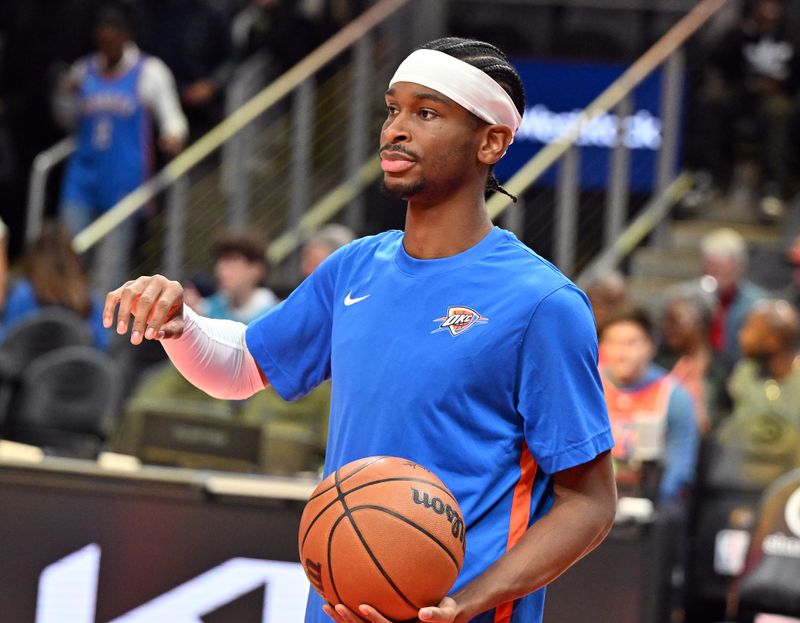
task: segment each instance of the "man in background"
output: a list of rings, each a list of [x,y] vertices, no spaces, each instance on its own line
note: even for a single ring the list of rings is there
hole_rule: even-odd
[[[160,128],[159,145],[166,152],[174,154],[182,149],[188,132],[187,123],[179,105],[172,75],[159,59],[142,54],[132,39],[128,16],[118,6],[108,4],[98,15],[95,31],[97,51],[75,63],[60,86],[56,110],[65,125],[73,124],[77,130],[77,147],[67,166],[61,195],[60,218],[74,236],[145,181],[151,174],[150,166],[153,156],[150,115],[154,115]],[[98,288],[127,277],[127,263],[132,243],[135,223],[130,218],[107,237],[96,264],[94,279]]]
[[[219,237],[214,246],[215,261],[214,270],[217,291],[208,297],[200,298],[196,291],[192,293],[191,306],[201,313],[213,318],[227,319],[247,323],[260,316],[279,302],[277,296],[263,284],[267,274],[266,241],[258,234],[228,232]]]
[[[615,473],[620,494],[652,498],[666,502],[680,502],[693,480],[699,434],[693,401],[689,393],[662,368],[652,363],[655,353],[652,323],[644,310],[627,304],[613,311],[600,329],[600,344],[603,354],[601,373],[605,397],[616,445],[612,451],[616,467]]]
[[[749,257],[746,241],[738,232],[730,228],[719,228],[710,232],[703,237],[700,244],[703,275],[699,285],[712,300],[715,310],[713,314],[709,331],[710,344],[715,352],[724,356],[728,364],[732,366],[740,355],[738,335],[750,310],[757,301],[767,297],[767,293],[745,277]]]

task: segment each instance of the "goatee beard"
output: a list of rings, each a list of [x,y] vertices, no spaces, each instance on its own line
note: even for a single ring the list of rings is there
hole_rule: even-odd
[[[396,185],[392,187],[388,186],[385,180],[382,180],[380,186],[382,194],[392,197],[406,200],[421,192],[425,187],[425,180],[419,180],[413,183],[405,185]]]

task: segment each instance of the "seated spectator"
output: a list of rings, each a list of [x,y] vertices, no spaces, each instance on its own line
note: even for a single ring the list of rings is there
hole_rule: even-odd
[[[9,233],[8,228],[1,218],[0,220],[0,315],[5,306],[8,283],[8,243]]]
[[[800,337],[800,317],[796,309],[788,302],[778,299],[760,301],[753,309],[740,333],[741,348],[745,358],[738,363],[729,381],[729,389],[733,402],[733,416],[770,412],[779,413],[800,427],[800,356],[798,352]]]
[[[679,502],[693,481],[698,441],[698,433],[694,404],[688,392],[660,367],[652,363],[655,352],[651,323],[644,309],[627,305],[611,313],[600,330],[600,343],[605,356],[600,369],[615,442],[614,453],[617,482],[621,495],[645,496],[667,502]]]
[[[703,277],[697,282],[697,293],[709,297],[715,308],[712,318],[709,333],[711,346],[714,352],[723,356],[727,364],[731,366],[737,361],[740,355],[738,335],[752,306],[759,300],[767,298],[768,293],[750,281],[745,276],[748,263],[748,251],[746,241],[736,230],[729,228],[719,228],[707,233],[702,239],[700,245],[702,260]]]
[[[24,258],[24,277],[16,282],[11,289],[7,298],[2,330],[6,332],[20,322],[45,306],[59,306],[73,311],[86,320],[98,348],[104,349],[108,346],[109,332],[102,326],[102,315],[103,301],[90,296],[88,285],[78,257],[72,249],[70,236],[64,228],[54,223],[48,223],[43,227],[41,236],[28,249]]]
[[[800,465],[800,357],[797,352],[800,341],[800,315],[792,305],[780,299],[762,301],[753,309],[740,333],[741,348],[745,358],[738,363],[729,381],[729,390],[733,403],[733,414],[719,426],[716,437],[729,453],[738,449],[736,464],[729,466],[728,470],[738,472],[740,480],[765,486],[783,473]]]
[[[797,236],[792,242],[786,252],[785,257],[786,261],[792,268],[792,281],[783,293],[783,297],[794,305],[796,309],[800,309],[800,236]]]
[[[262,237],[254,234],[225,233],[217,241],[214,247],[215,259],[214,272],[217,288],[217,292],[207,298],[197,299],[191,306],[206,317],[228,319],[248,323],[261,315],[278,303],[278,299],[272,291],[262,285],[267,274],[266,243]]]
[[[727,371],[717,358],[713,357],[709,342],[709,330],[711,318],[710,310],[701,300],[689,298],[673,298],[666,306],[662,317],[661,328],[662,339],[655,362],[669,371],[671,376],[689,392],[694,401],[699,431],[704,434],[709,431],[721,406],[721,393],[724,389]]]
[[[82,231],[94,220],[143,183],[151,174],[149,164],[153,158],[151,143],[151,113],[158,120],[160,131],[159,144],[164,151],[174,154],[181,150],[188,132],[187,122],[179,105],[173,77],[165,65],[157,58],[143,55],[131,38],[131,29],[125,13],[111,4],[99,13],[95,30],[97,52],[76,62],[60,85],[57,107],[65,124],[76,125],[78,146],[68,163],[62,188],[60,217],[72,235]],[[128,261],[135,228],[134,219],[129,219],[108,236],[99,254],[94,277],[98,290],[106,291],[127,278]]]
[[[754,0],[743,19],[723,36],[710,57],[711,72],[699,101],[696,156],[700,168],[711,174],[716,184],[725,184],[730,175],[734,158],[735,141],[744,125],[749,125],[748,134],[759,150],[754,159],[763,165],[761,210],[768,216],[780,216],[784,211],[793,151],[792,129],[795,116],[794,98],[800,79],[800,48],[797,37],[785,16],[786,0]]]
[[[263,424],[268,453],[262,469],[269,474],[284,475],[300,472],[317,471],[323,464],[327,437],[330,402],[330,383],[324,383],[306,396],[292,403],[285,403],[270,386],[235,408],[236,417],[243,421]],[[174,400],[183,402],[215,400],[186,381],[171,364],[167,363],[148,377],[137,389],[126,407],[124,418],[112,438],[112,448],[121,452],[134,453],[139,437],[143,412],[155,402]],[[227,255],[233,266],[215,269],[221,295],[226,291],[241,291],[232,285],[248,283],[251,289],[263,278],[265,267],[265,244],[251,236],[236,236],[229,234],[222,237],[217,245],[218,259]],[[303,252],[303,270],[312,270],[338,247],[353,239],[347,227],[329,226],[322,229],[305,244]],[[229,304],[209,305],[220,313],[232,313]],[[239,308],[239,315],[259,315],[264,312],[243,313]],[[211,297],[197,302],[201,305],[207,304]],[[223,318],[238,319],[231,316],[219,315]]]

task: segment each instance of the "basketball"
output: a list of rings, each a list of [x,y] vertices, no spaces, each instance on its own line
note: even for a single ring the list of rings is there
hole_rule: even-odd
[[[319,484],[306,506],[300,522],[299,539],[300,558],[309,580],[319,594],[331,605],[342,603],[358,615],[359,604],[369,604],[392,621],[416,621],[419,608],[437,605],[452,587],[462,566],[465,548],[465,524],[456,500],[440,479],[427,469],[411,461],[395,457],[370,457],[352,462],[335,471]]]

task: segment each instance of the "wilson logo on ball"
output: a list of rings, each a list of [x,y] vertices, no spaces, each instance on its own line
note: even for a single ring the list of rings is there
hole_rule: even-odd
[[[450,506],[437,497],[431,497],[428,493],[412,487],[413,503],[429,508],[439,515],[445,516],[451,525],[451,534],[462,543],[462,547],[465,547],[465,530],[463,520],[458,513]]]

